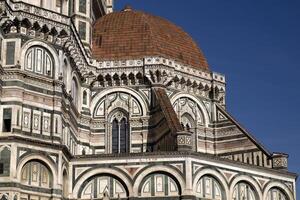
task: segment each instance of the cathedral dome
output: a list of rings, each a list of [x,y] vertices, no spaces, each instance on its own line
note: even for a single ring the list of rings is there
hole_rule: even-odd
[[[112,60],[135,59],[140,59],[147,56],[159,56],[174,60],[191,66],[197,69],[209,70],[208,64],[202,52],[194,40],[181,28],[168,21],[168,20],[139,11],[132,10],[132,9],[128,7],[119,12],[113,12],[102,17],[96,21],[93,27],[93,44],[92,53],[94,58],[100,60]]]

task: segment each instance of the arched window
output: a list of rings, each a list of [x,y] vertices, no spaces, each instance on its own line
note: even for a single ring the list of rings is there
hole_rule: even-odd
[[[78,103],[78,85],[75,78],[72,79],[71,90],[71,96],[73,100],[74,105],[77,107]]]
[[[82,192],[80,192],[80,199],[104,199],[104,197],[106,197],[105,199],[125,199],[129,196],[128,195],[126,188],[120,181],[113,177],[109,176],[98,176],[88,182],[83,188]]]
[[[83,105],[87,105],[87,92],[85,90],[83,93]]]
[[[268,200],[288,200],[287,196],[279,189],[277,188],[273,188],[268,192],[267,199]]]
[[[22,168],[21,183],[27,185],[33,186],[46,188],[50,188],[52,183],[52,177],[50,172],[48,168],[43,164],[37,161],[30,161]]]
[[[234,188],[233,196],[233,200],[256,200],[256,196],[254,191],[252,187],[248,184],[244,182],[239,182]]]
[[[111,153],[128,153],[130,150],[129,145],[130,147],[129,136],[129,130],[128,115],[124,112],[121,110],[115,110],[114,112],[113,110],[111,117],[110,116],[111,126]]]
[[[34,46],[27,50],[25,57],[25,70],[34,72],[35,73],[47,76],[52,77],[53,73],[53,60],[51,54],[44,48],[36,46]]]
[[[154,173],[156,174],[151,174],[146,177],[142,182],[141,186],[139,190],[139,196],[144,197],[176,197],[180,196],[180,189],[178,185],[174,179],[167,175],[159,173]]]
[[[196,194],[197,197],[202,199],[203,198],[209,200],[221,200],[225,198],[223,194],[223,190],[222,190],[218,181],[214,178],[210,176],[204,176],[198,181],[197,185]]]
[[[129,127],[127,119],[123,112],[119,112],[118,110],[113,116],[111,136],[112,134],[112,153],[125,153],[129,152]]]

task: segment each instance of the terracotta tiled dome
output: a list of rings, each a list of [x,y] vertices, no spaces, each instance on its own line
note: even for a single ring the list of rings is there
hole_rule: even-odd
[[[142,58],[146,56],[161,56],[173,59],[179,62],[190,65],[197,69],[209,70],[207,62],[203,54],[191,37],[179,27],[165,19],[139,11],[135,11],[129,8],[122,11],[108,14],[96,21],[93,27],[93,46],[92,51],[94,59],[103,60],[111,60],[134,59]]]

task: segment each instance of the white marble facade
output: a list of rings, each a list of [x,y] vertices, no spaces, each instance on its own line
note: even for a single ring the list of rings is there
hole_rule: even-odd
[[[219,73],[197,70],[169,58],[155,56],[132,60],[108,61],[97,61],[91,58],[91,28],[93,20],[100,16],[91,9],[91,4],[98,5],[103,15],[112,12],[113,0],[58,0],[24,1],[0,0],[0,43],[1,49],[0,78],[0,200],[98,199],[178,199],[245,200],[296,200],[295,186],[296,174],[287,171],[287,155],[280,153],[272,154],[262,146],[225,111],[225,77]],[[169,137],[160,143],[166,131],[165,117],[158,110],[154,85],[162,85],[170,103],[183,129],[183,133],[176,138],[177,149],[172,148]],[[168,74],[163,77],[156,77],[157,74]]]

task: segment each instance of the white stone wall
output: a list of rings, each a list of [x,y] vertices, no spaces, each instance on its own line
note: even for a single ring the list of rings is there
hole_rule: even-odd
[[[119,157],[109,156],[105,158],[98,158],[94,156],[86,158],[71,158],[65,157],[63,153],[55,147],[43,147],[39,144],[31,145],[24,142],[12,142],[6,143],[0,142],[0,150],[5,146],[9,146],[11,153],[11,168],[9,177],[0,179],[0,184],[7,182],[21,183],[20,188],[27,186],[21,180],[22,168],[29,162],[33,160],[41,163],[48,168],[52,175],[51,182],[52,193],[48,193],[48,188],[38,187],[27,188],[26,190],[18,191],[3,187],[0,187],[0,193],[8,193],[9,199],[13,199],[14,194],[17,194],[17,199],[29,198],[24,194],[29,194],[33,196],[41,196],[46,199],[52,197],[60,199],[63,186],[63,173],[68,174],[68,185],[67,198],[74,199],[78,199],[89,180],[93,177],[112,177],[117,180],[126,191],[127,197],[137,197],[142,195],[140,190],[149,175],[154,174],[162,174],[172,178],[181,196],[196,196],[198,181],[204,176],[212,177],[217,181],[220,186],[222,195],[224,199],[232,199],[233,192],[235,185],[241,182],[248,184],[253,190],[258,200],[265,200],[268,192],[272,188],[276,188],[282,191],[286,195],[287,199],[293,200],[297,199],[294,195],[295,187],[295,174],[276,170],[269,170],[265,168],[253,167],[228,161],[225,159],[216,159],[212,157],[201,154],[190,155],[186,154],[170,154],[166,153],[156,154],[138,154],[130,156]],[[157,192],[155,197],[162,197],[166,194]],[[41,188],[37,192],[35,188]]]
[[[261,146],[221,107],[225,105],[225,76],[210,72],[204,72],[163,57],[147,57],[136,60],[110,61],[97,62],[88,56],[91,35],[90,0],[87,0],[86,13],[79,12],[79,0],[76,0],[74,12],[75,26],[74,31],[68,17],[42,9],[37,11],[35,7],[9,2],[11,6],[9,16],[1,21],[1,25],[5,24],[5,20],[28,20],[31,25],[38,23],[42,27],[55,28],[59,31],[65,30],[67,35],[63,39],[25,27],[18,28],[16,23],[4,26],[8,29],[1,36],[1,81],[2,87],[0,111],[0,152],[7,147],[10,151],[10,167],[8,176],[0,176],[0,198],[15,200],[35,200],[62,199],[62,194],[71,199],[78,199],[82,191],[88,190],[87,183],[97,177],[96,182],[103,176],[113,178],[113,182],[121,185],[119,189],[125,189],[128,197],[142,196],[140,190],[151,175],[151,184],[158,185],[176,183],[175,191],[167,191],[176,196],[177,192],[186,197],[197,195],[197,183],[205,175],[214,177],[221,187],[224,199],[233,199],[234,187],[241,182],[245,182],[251,186],[257,198],[265,200],[269,189],[276,188],[281,189],[290,200],[295,199],[295,174],[272,169],[271,155]],[[159,139],[157,135],[153,135],[152,128],[161,125],[162,116],[155,115],[151,88],[155,84],[167,87],[166,91],[180,121],[185,124],[190,123],[194,139],[191,152],[148,152],[151,145]],[[117,110],[125,111],[130,124],[129,155],[111,155],[111,115]],[[21,181],[22,171],[29,161],[37,161],[47,168],[51,174],[51,188],[26,185]],[[26,63],[28,59],[27,51],[36,46],[47,51],[53,59],[53,76],[47,76],[28,70]],[[3,132],[3,112],[5,108],[12,108],[11,131]],[[86,38],[83,42],[87,51],[81,45],[77,37],[79,21],[86,22]],[[13,63],[7,64],[6,58],[10,58],[7,51],[7,42],[15,42]],[[42,7],[57,12],[54,1],[43,0]],[[102,0],[107,13],[112,12],[113,0]],[[63,0],[63,14],[68,15],[68,1]],[[29,0],[27,3],[41,7],[42,2]],[[286,167],[286,159],[279,157],[277,161]],[[77,92],[73,92],[72,83],[73,79],[78,87]],[[83,92],[87,92],[87,104],[83,104]],[[166,194],[159,189],[154,194],[161,197]],[[164,77],[156,77],[156,71],[163,72]],[[12,15],[13,11],[21,13],[18,17]],[[148,193],[147,197],[153,195]]]

